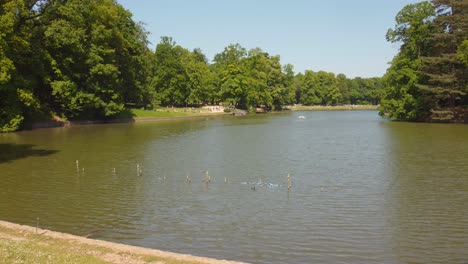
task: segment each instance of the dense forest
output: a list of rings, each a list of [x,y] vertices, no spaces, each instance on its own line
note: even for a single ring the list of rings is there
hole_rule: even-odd
[[[152,51],[147,39],[148,33],[140,23],[133,20],[131,13],[114,0],[0,0],[0,132],[14,131],[40,120],[113,119],[129,108],[151,108],[159,106],[195,106],[221,103],[248,110],[258,107],[279,111],[286,105],[295,104],[318,105],[359,104],[381,104],[381,114],[395,120],[421,120],[432,113],[467,104],[468,41],[466,40],[468,1],[437,0],[406,6],[396,17],[397,26],[387,32],[387,41],[401,43],[401,49],[383,78],[348,78],[342,74],[308,70],[302,73],[295,73],[292,64],[282,65],[278,55],[271,55],[259,48],[247,49],[238,44],[228,45],[210,61],[200,49],[189,50],[179,45],[170,37],[163,37]]]
[[[429,2],[422,2],[405,6],[397,15],[395,28],[388,31],[386,36],[388,41],[395,43],[401,43],[400,51],[394,58],[383,79],[385,90],[380,109],[380,114],[394,120],[418,121],[449,120],[455,118],[458,113],[465,113],[466,120],[468,101],[468,0],[433,0]]]
[[[228,46],[210,61],[199,48],[191,51],[178,45],[171,37],[162,37],[154,51],[150,50],[146,32],[142,25],[132,19],[132,14],[114,0],[1,0],[0,12],[0,131],[14,131],[34,121],[54,118],[63,119],[103,119],[114,118],[127,108],[151,108],[157,106],[192,106],[221,103],[248,110],[260,106],[270,109],[279,110],[285,105],[297,103],[331,105],[342,104],[378,104],[383,91],[379,78],[364,79],[358,78],[350,80],[341,74],[308,71],[296,75],[291,64],[282,65],[279,56],[270,55],[259,48],[248,50],[238,44]]]

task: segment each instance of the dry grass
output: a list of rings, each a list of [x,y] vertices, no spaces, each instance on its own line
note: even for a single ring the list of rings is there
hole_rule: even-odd
[[[100,264],[102,263],[133,264],[144,264],[148,263],[169,264],[200,264],[204,263],[209,264],[236,264],[233,262],[197,257],[143,248],[84,238],[56,232],[39,229],[36,234],[34,227],[23,226],[0,221],[0,263],[32,263],[36,264],[55,263]]]

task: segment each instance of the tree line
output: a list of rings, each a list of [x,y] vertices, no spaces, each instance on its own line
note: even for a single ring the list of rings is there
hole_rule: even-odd
[[[383,93],[381,78],[359,78],[349,79],[343,74],[335,74],[322,71],[316,72],[308,70],[303,73],[295,74],[291,64],[281,65],[280,56],[272,56],[258,48],[248,50],[238,44],[229,45],[221,52],[215,55],[212,63],[208,63],[206,56],[198,49],[190,51],[180,46],[170,37],[162,37],[154,53],[154,69],[151,86],[154,87],[156,104],[178,106],[222,103],[249,110],[259,107],[264,107],[268,109],[281,110],[283,106],[296,103],[308,105],[365,104],[378,104]]]
[[[394,120],[417,121],[427,121],[435,118],[442,119],[453,119],[456,113],[466,111],[468,104],[468,0],[431,0],[405,6],[397,15],[395,28],[388,30],[386,36],[388,41],[401,44],[399,53],[394,57],[388,70],[383,79],[385,90],[380,109],[380,114]]]
[[[248,50],[238,44],[229,45],[210,62],[200,49],[189,50],[180,46],[171,37],[162,37],[154,51],[149,49],[148,34],[141,24],[133,20],[131,13],[114,0],[1,0],[0,5],[0,132],[14,131],[35,121],[47,120],[52,117],[60,119],[103,119],[114,118],[130,107],[179,106],[190,106],[221,103],[248,110],[260,107],[279,111],[285,105],[297,103],[308,105],[378,104],[383,93],[381,78],[359,78],[349,79],[342,74],[308,71],[296,74],[291,64],[282,65],[278,55],[274,56],[258,48]]]

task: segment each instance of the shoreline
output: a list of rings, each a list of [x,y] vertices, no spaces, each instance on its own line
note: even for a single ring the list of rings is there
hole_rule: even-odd
[[[163,121],[189,120],[206,118],[207,119],[222,118],[231,116],[238,117],[248,115],[248,112],[233,112],[227,113],[222,112],[218,113],[206,113],[186,116],[184,115],[178,116],[156,117],[140,117],[122,118],[103,120],[87,120],[65,121],[55,121],[55,120],[40,122],[35,122],[28,126],[12,133],[39,129],[65,127],[71,127],[85,125],[113,124],[126,123],[158,122]],[[377,110],[378,106],[376,105],[354,105],[332,106],[309,106],[298,105],[294,106],[290,106],[286,108],[288,110],[267,112],[261,114],[267,114],[286,113],[290,110],[293,111],[345,111],[368,110]]]
[[[45,128],[68,127],[87,125],[111,124],[128,123],[156,122],[162,121],[166,121],[187,120],[209,118],[209,119],[216,118],[223,118],[229,116],[235,116],[231,113],[222,113],[220,114],[207,114],[187,116],[158,117],[146,117],[126,118],[120,119],[98,120],[83,120],[71,121],[57,122],[59,121],[41,122],[33,123],[30,128],[20,130],[15,132],[29,130],[41,129]]]
[[[66,121],[53,121],[37,122],[23,129],[14,132],[12,133],[31,130],[48,128],[67,127],[86,125],[113,124],[122,123],[136,123],[149,122],[172,121],[180,120],[207,119],[211,119],[229,117],[229,116],[238,117],[248,115],[250,114],[246,112],[239,112],[241,113],[234,112],[226,113],[223,112],[219,113],[206,113],[202,114],[185,116],[183,115],[179,116],[155,117],[143,117],[121,118],[105,120],[88,120]],[[352,105],[330,106],[313,105],[313,106],[296,105],[285,107],[285,110],[281,111],[273,111],[259,114],[273,114],[302,111],[377,111],[379,106],[380,105]],[[431,118],[421,122],[426,123],[455,123],[468,124],[468,112],[465,111],[464,117],[460,117],[456,120],[441,120]]]
[[[297,105],[293,106],[289,106],[292,111],[347,111],[366,110],[378,110],[379,105],[348,105],[330,106],[314,105],[312,106]]]
[[[185,254],[175,253],[153,249],[87,238],[64,233],[17,224],[0,220],[0,257],[7,261],[9,258],[14,264],[17,259],[27,263],[49,263],[65,261],[67,262],[82,261],[85,263],[159,263],[176,264],[178,263],[221,264],[245,264],[247,263],[202,257]],[[44,252],[44,247],[47,252]]]

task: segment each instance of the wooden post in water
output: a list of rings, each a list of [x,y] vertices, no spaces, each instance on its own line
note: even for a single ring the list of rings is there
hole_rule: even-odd
[[[292,185],[291,184],[291,178],[289,173],[287,177],[288,185],[288,192],[290,190]]]
[[[209,189],[209,185],[211,184],[209,184],[211,179],[210,178],[208,170],[207,169],[205,176],[205,181],[204,179],[205,185],[205,190],[208,191]]]
[[[142,174],[142,169],[140,163],[137,163],[137,176],[141,176]]]
[[[79,166],[79,162],[80,161],[76,160],[76,167],[78,174],[80,171]]]
[[[205,176],[205,181],[206,183],[210,183],[211,181],[211,175],[210,177],[209,172],[207,169]]]

